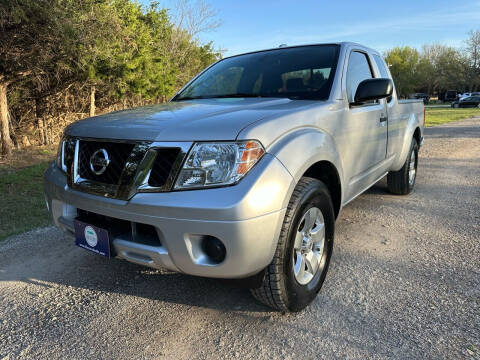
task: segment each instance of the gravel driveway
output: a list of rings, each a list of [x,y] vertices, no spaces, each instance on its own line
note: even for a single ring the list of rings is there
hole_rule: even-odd
[[[41,229],[8,239],[0,244],[0,359],[34,358],[51,359],[103,358],[142,359],[203,359],[338,358],[375,359],[388,358],[411,359],[480,359],[480,118],[427,129],[425,145],[421,150],[416,190],[410,197],[395,196],[387,193],[384,179],[344,209],[337,223],[336,241],[330,270],[323,288],[314,303],[301,313],[282,315],[255,303],[246,289],[239,289],[230,283],[166,272],[158,272],[117,260],[107,260],[76,247],[55,228]]]

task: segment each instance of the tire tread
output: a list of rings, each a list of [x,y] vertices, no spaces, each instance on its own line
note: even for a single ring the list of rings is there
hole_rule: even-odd
[[[284,258],[283,253],[285,248],[285,244],[288,240],[288,230],[295,215],[295,210],[304,192],[311,186],[319,181],[313,178],[302,177],[295,188],[289,203],[287,209],[276,250],[272,262],[267,266],[264,280],[262,285],[258,288],[250,289],[253,297],[262,303],[279,311],[285,312],[289,312],[289,305],[286,296],[286,287],[283,280],[283,272]]]
[[[396,171],[390,171],[387,176],[387,182],[388,190],[392,193],[398,195],[406,195],[410,193],[413,188],[410,188],[408,177],[409,164],[411,151],[415,151],[415,149],[418,149],[416,140],[412,138],[412,143],[406,160],[404,164],[400,170]]]

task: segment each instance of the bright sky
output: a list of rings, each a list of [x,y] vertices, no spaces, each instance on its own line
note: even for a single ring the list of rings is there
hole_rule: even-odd
[[[284,44],[293,45],[319,42],[354,41],[382,51],[398,45],[410,45],[418,48],[423,44],[436,42],[461,48],[471,29],[480,29],[480,0],[406,0],[396,1],[312,0],[205,0],[217,11],[222,24],[216,31],[201,35],[202,41],[213,41],[216,47],[225,49],[226,56],[248,51],[274,47]],[[169,8],[176,0],[164,0],[159,2]],[[149,0],[141,0],[144,4]]]

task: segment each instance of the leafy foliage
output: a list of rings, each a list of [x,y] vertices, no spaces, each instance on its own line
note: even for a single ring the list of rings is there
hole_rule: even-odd
[[[389,51],[386,56],[386,60],[389,65],[392,76],[395,80],[396,88],[397,92],[402,95],[413,92],[418,71],[419,59],[419,54],[417,50],[407,46],[403,47],[398,47]]]
[[[188,18],[188,28],[173,23],[171,13],[154,2],[146,8],[134,0],[0,0],[0,85],[8,86],[9,115],[2,116],[2,123],[11,122],[15,131],[22,124],[34,124],[36,132],[44,132],[60,123],[59,118],[68,111],[83,114],[92,101],[97,101],[104,110],[116,104],[130,105],[164,101],[168,98],[192,76],[220,57],[211,44],[200,44],[197,35],[210,20],[211,12],[203,3],[197,16],[194,12],[184,13],[183,18]],[[40,133],[42,142],[54,141],[53,137]],[[183,2],[184,12],[189,9]]]

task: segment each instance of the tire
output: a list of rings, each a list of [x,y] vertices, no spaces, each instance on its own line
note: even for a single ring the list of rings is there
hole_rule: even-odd
[[[284,312],[297,312],[305,308],[316,296],[322,286],[326,276],[333,248],[335,216],[329,191],[323,182],[312,178],[304,177],[298,182],[290,200],[282,227],[276,251],[272,261],[265,270],[265,275],[261,286],[250,290],[252,295],[262,303],[276,310]],[[315,264],[319,264],[317,270],[309,272]],[[311,259],[302,264],[302,258]],[[323,229],[320,224],[323,217]],[[310,232],[310,225],[315,218]],[[323,234],[324,241],[319,240]],[[324,244],[320,251],[320,243]]]
[[[387,183],[389,191],[394,194],[401,195],[405,195],[410,194],[413,190],[415,184],[417,172],[418,160],[418,146],[417,141],[413,138],[407,158],[403,166],[399,171],[389,172],[387,176]],[[410,177],[410,170],[414,170],[413,174],[413,178]],[[413,162],[413,166],[411,167],[412,162]]]

